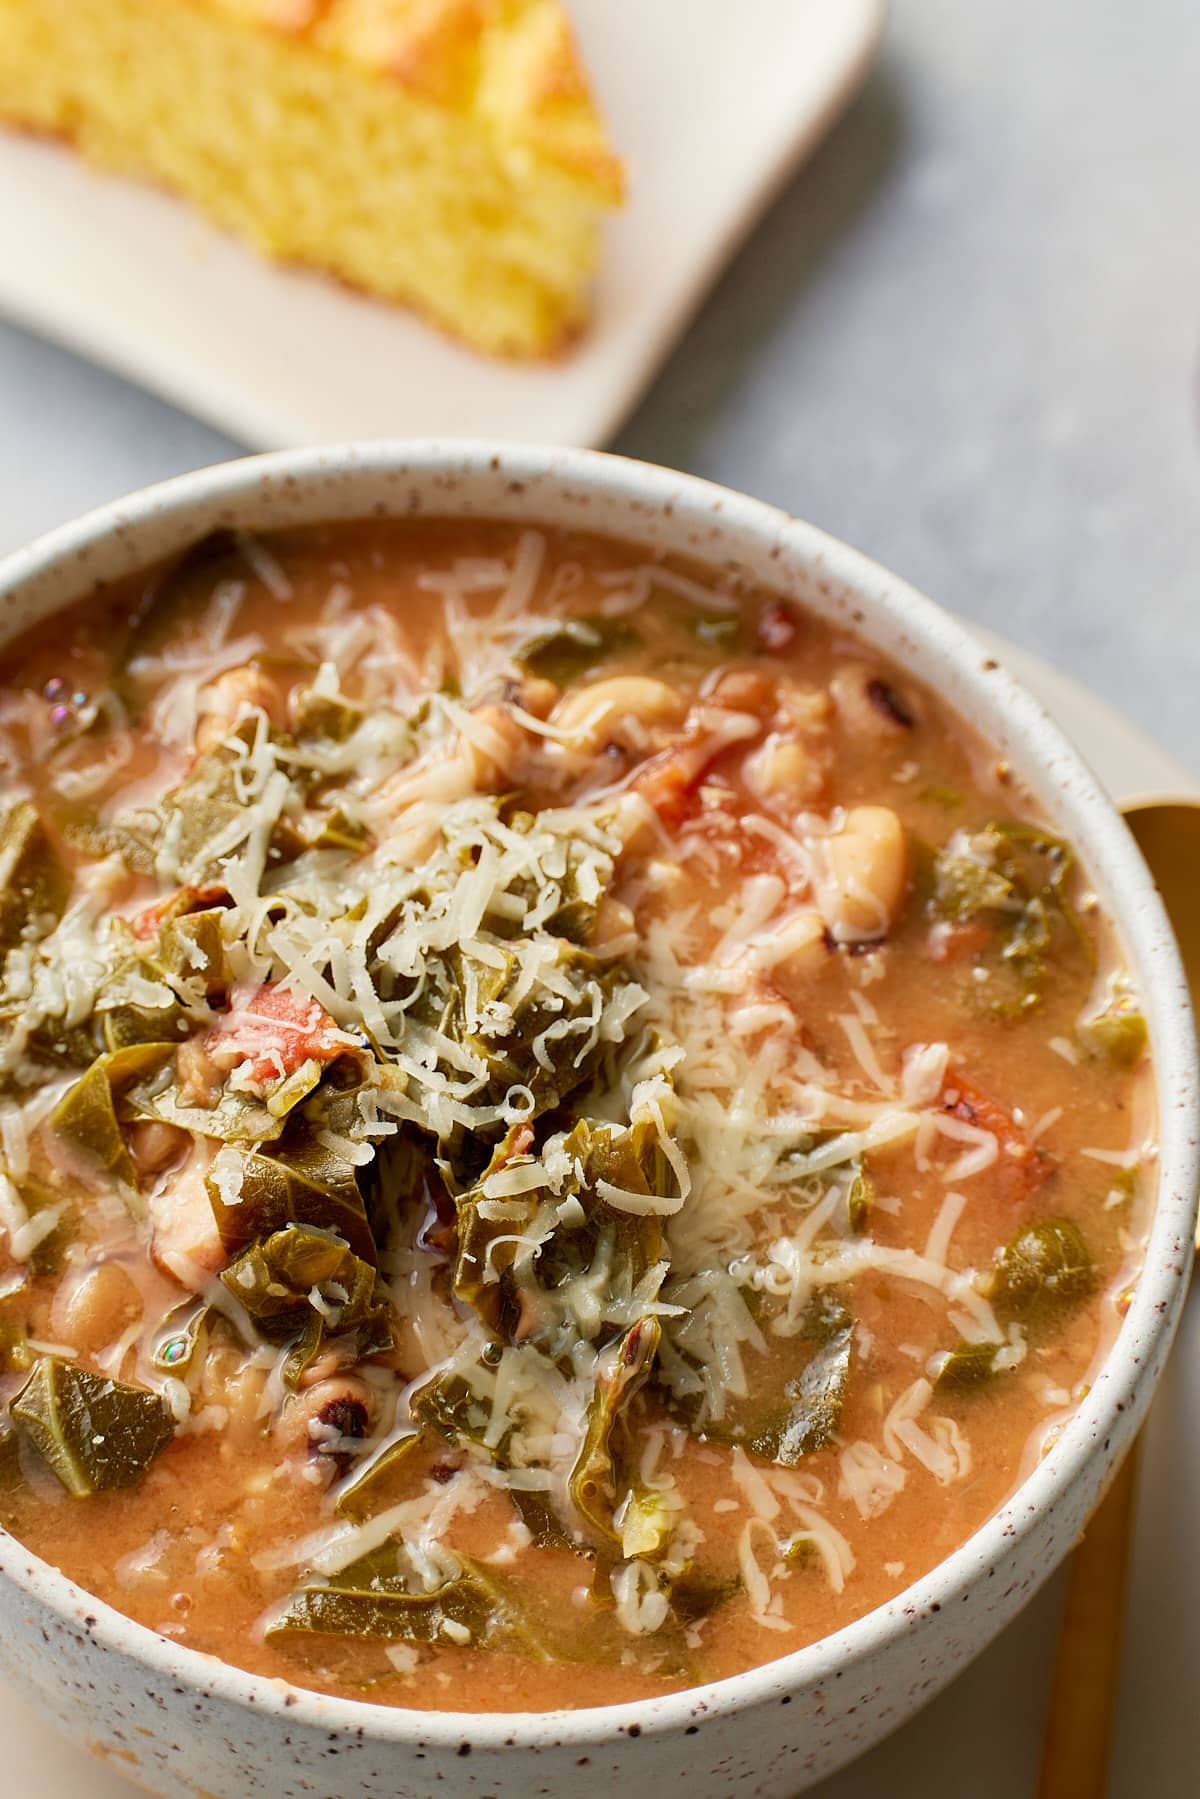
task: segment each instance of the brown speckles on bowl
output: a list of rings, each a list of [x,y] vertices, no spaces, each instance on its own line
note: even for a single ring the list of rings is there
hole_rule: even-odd
[[[139,1755],[137,1776],[149,1789],[213,1799],[327,1799],[335,1780],[338,1799],[427,1799],[436,1793],[504,1799],[586,1799],[609,1786],[636,1794],[686,1790],[690,1799],[746,1794],[788,1799],[900,1724],[992,1639],[1071,1545],[1112,1466],[1139,1426],[1169,1344],[1187,1282],[1197,1183],[1195,1054],[1181,970],[1160,905],[1113,809],[1037,704],[932,604],[866,558],[771,508],[682,475],[591,453],[514,446],[398,443],[284,453],[187,475],[58,531],[0,566],[0,634],[7,635],[213,529],[283,526],[379,511],[509,517],[617,533],[654,549],[692,550],[799,595],[833,622],[850,622],[972,718],[1082,849],[1133,957],[1150,1018],[1160,1080],[1162,1186],[1145,1268],[1117,1341],[1083,1405],[1013,1502],[906,1595],[822,1642],[722,1684],[636,1704],[564,1714],[471,1716],[403,1711],[302,1692],[227,1668],[125,1620],[28,1556],[0,1571],[0,1669],[73,1737],[117,1758]]]

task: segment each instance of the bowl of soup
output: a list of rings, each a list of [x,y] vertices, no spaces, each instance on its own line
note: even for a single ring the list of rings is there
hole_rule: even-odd
[[[148,1789],[175,1794],[585,1793],[600,1781],[793,1795],[907,1717],[995,1635],[1068,1550],[1146,1411],[1184,1296],[1195,1221],[1196,1062],[1183,974],[1159,900],[1113,807],[1037,705],[940,610],[862,556],[769,507],[664,469],[564,450],[403,443],[257,458],[174,480],[52,535],[0,568],[0,1672]]]

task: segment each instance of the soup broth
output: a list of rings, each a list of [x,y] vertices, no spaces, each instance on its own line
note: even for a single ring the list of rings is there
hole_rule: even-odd
[[[1086,876],[995,753],[929,691],[790,597],[608,540],[471,520],[342,524],[262,538],[224,534],[47,622],[5,652],[0,675],[0,1399],[0,1518],[19,1539],[102,1599],[166,1636],[265,1675],[386,1704],[462,1710],[535,1709],[629,1699],[734,1674],[834,1631],[897,1593],[964,1541],[1013,1491],[1069,1418],[1116,1334],[1138,1266],[1155,1173],[1153,1089],[1138,998]]]

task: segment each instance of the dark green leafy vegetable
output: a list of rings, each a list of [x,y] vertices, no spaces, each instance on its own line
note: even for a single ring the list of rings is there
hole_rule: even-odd
[[[1141,1059],[1148,1046],[1148,1031],[1144,1015],[1130,1004],[1117,1004],[1087,1021],[1081,1032],[1086,1041],[1098,1048],[1115,1066],[1123,1068],[1131,1067]]]
[[[463,1376],[452,1372],[445,1372],[428,1381],[411,1396],[410,1408],[414,1418],[453,1444],[467,1442],[482,1445],[491,1422],[492,1409],[487,1400],[479,1396]],[[502,1461],[508,1432],[490,1453]]]
[[[323,694],[310,687],[299,690],[291,701],[296,739],[300,741],[311,739],[339,744],[348,740],[363,722],[363,709],[340,696]]]
[[[669,1587],[669,1598],[675,1616],[683,1624],[691,1624],[706,1618],[737,1595],[742,1585],[739,1576],[734,1575],[722,1578],[687,1568]]]
[[[289,1113],[313,1092],[322,1078],[323,1065],[315,1059],[309,1059],[284,1080],[265,1098],[239,1090],[227,1084],[221,1088],[212,1106],[196,1104],[185,1098],[182,1086],[173,1072],[156,1071],[156,1076],[132,1087],[126,1096],[125,1109],[131,1117],[160,1121],[226,1143],[258,1144],[278,1141],[288,1127]]]
[[[70,877],[53,848],[36,808],[26,800],[13,805],[0,819],[0,952],[13,946],[29,928],[41,935],[56,923],[64,911],[70,892]]]
[[[972,1343],[962,1341],[946,1354],[933,1378],[934,1391],[957,1391],[975,1388],[990,1380],[996,1373],[995,1358],[1004,1345],[992,1342]]]
[[[291,1224],[245,1249],[220,1275],[223,1284],[245,1309],[260,1332],[270,1340],[282,1341],[308,1330],[315,1310],[325,1332],[332,1336],[359,1330],[381,1348],[388,1342],[389,1304],[373,1264],[356,1256],[338,1236],[309,1224]],[[323,1307],[317,1309],[312,1298],[314,1291],[321,1297]]]
[[[370,847],[373,840],[365,825],[349,816],[341,807],[317,815],[307,836],[305,847],[322,850],[339,850],[359,855]]]
[[[838,1429],[851,1371],[854,1318],[834,1291],[826,1291],[813,1298],[803,1316],[799,1335],[787,1339],[790,1354],[800,1363],[795,1373],[781,1380],[777,1358],[773,1358],[769,1372],[751,1372],[751,1397],[742,1400],[727,1394],[723,1415],[717,1420],[703,1415],[701,1394],[680,1389],[672,1382],[670,1401],[673,1410],[708,1439],[742,1446],[766,1460],[792,1467],[805,1456],[827,1445]]]
[[[623,1471],[620,1436],[628,1404],[648,1379],[661,1339],[661,1328],[656,1318],[647,1317],[630,1327],[607,1358],[607,1365],[598,1372],[589,1406],[584,1439],[569,1480],[570,1496],[583,1521],[604,1541],[621,1549],[623,1534],[613,1517],[628,1496],[638,1500],[631,1477]],[[659,1529],[654,1518],[647,1515],[645,1534],[659,1549],[668,1531],[664,1519]]]
[[[36,1353],[29,1345],[27,1325],[24,1320],[13,1315],[6,1305],[0,1308],[0,1371],[26,1373],[35,1365]]]
[[[815,1344],[800,1373],[784,1385],[785,1410],[751,1436],[747,1445],[753,1453],[783,1466],[794,1466],[805,1456],[825,1447],[837,1431],[849,1378],[852,1350],[853,1320],[847,1308],[828,1293],[812,1303],[805,1321],[805,1337]]]
[[[298,1391],[304,1375],[317,1359],[325,1342],[326,1328],[324,1319],[315,1311],[310,1313],[299,1334],[291,1344],[284,1362],[282,1377],[284,1387],[291,1392]],[[360,1353],[391,1347],[391,1334],[384,1335],[385,1327],[382,1321],[378,1337],[362,1347]]]
[[[335,1509],[339,1514],[357,1520],[368,1518],[380,1508],[381,1496],[388,1490],[397,1470],[405,1468],[426,1438],[420,1429],[414,1429],[411,1433],[390,1444],[350,1477],[337,1491]]]
[[[13,1179],[21,1201],[30,1217],[34,1217],[51,1207],[63,1207],[62,1215],[52,1231],[35,1246],[29,1257],[30,1266],[36,1275],[53,1275],[61,1271],[66,1250],[78,1234],[80,1219],[79,1206],[32,1173]]]
[[[555,1510],[546,1492],[542,1489],[510,1488],[509,1496],[519,1517],[530,1532],[533,1546],[539,1548],[554,1548],[579,1549],[579,1542],[569,1532]]]
[[[375,1264],[376,1250],[353,1166],[303,1132],[289,1132],[287,1140],[271,1151],[252,1147],[243,1157],[239,1195],[235,1204],[226,1205],[216,1180],[210,1176],[206,1186],[222,1241],[231,1255],[291,1224],[310,1225],[338,1233],[357,1257]]]
[[[18,1434],[6,1423],[0,1422],[0,1494],[10,1494],[23,1483]]]
[[[51,1355],[42,1358],[9,1409],[23,1434],[73,1497],[84,1497],[99,1491],[135,1485],[174,1433],[174,1425],[162,1401],[152,1392],[97,1375]]]
[[[510,1162],[515,1132],[500,1145],[479,1184],[457,1199],[458,1252],[454,1290],[500,1334],[512,1337],[518,1328],[523,1340],[538,1340],[552,1333],[562,1319],[553,1295],[573,1278],[604,1265],[606,1289],[616,1303],[625,1300],[662,1254],[662,1221],[655,1214],[637,1215],[610,1206],[596,1190],[600,1181],[640,1194],[674,1196],[674,1181],[654,1128],[639,1125],[626,1130],[580,1119],[566,1137],[562,1148],[578,1172],[566,1185],[556,1204],[569,1195],[578,1199],[583,1218],[575,1225],[559,1224],[517,1282],[514,1269],[517,1245],[509,1239],[529,1230],[543,1201],[536,1191],[511,1200],[500,1218],[480,1211],[488,1178]]]
[[[420,1643],[462,1643],[465,1630],[471,1648],[507,1649],[545,1662],[555,1658],[493,1571],[464,1559],[460,1575],[431,1592],[411,1592],[395,1545],[387,1545],[349,1565],[326,1586],[308,1586],[296,1593],[267,1629],[268,1640],[301,1636],[322,1635]]]
[[[1069,899],[1069,886],[1076,862],[1070,845],[1037,827],[1015,821],[993,821],[970,835],[969,850],[940,849],[933,858],[931,907],[936,917],[957,922],[982,918],[993,930],[1000,966],[1010,971],[1019,988],[1015,1001],[987,1000],[994,1010],[1020,1013],[1040,1003],[1042,987],[1054,945],[1061,938],[1094,962],[1094,948]]]
[[[1029,1323],[1039,1323],[1080,1302],[1093,1290],[1096,1278],[1094,1265],[1080,1229],[1066,1218],[1052,1218],[1032,1223],[1018,1232],[998,1255],[990,1291],[994,1303],[1012,1316]]]
[[[583,615],[555,620],[514,653],[514,660],[534,675],[551,681],[565,688],[599,663],[635,647],[639,641],[638,634],[626,620],[598,615]]]
[[[51,1114],[50,1124],[64,1139],[79,1149],[136,1195],[138,1180],[117,1117],[117,1097],[136,1081],[157,1071],[174,1055],[175,1045],[167,1043],[134,1044],[98,1057],[86,1073],[61,1098]]]
[[[857,1236],[866,1231],[875,1199],[874,1185],[861,1163],[855,1169],[847,1195],[847,1216],[850,1231]]]
[[[117,655],[115,687],[133,717],[139,716],[142,686],[134,666],[140,659],[160,656],[194,608],[201,609],[210,599],[220,581],[246,581],[251,574],[235,533],[222,527],[200,538],[150,577],[130,621]]]

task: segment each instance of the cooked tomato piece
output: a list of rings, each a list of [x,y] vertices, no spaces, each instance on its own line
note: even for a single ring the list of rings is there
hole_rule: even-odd
[[[1012,1199],[1020,1200],[1037,1194],[1054,1168],[1053,1158],[1033,1143],[1004,1106],[954,1069],[947,1072],[941,1096],[942,1109],[949,1115],[992,1134],[997,1140],[1000,1152],[999,1170]]]
[[[293,992],[280,983],[266,983],[243,1000],[236,1002],[212,1032],[207,1046],[214,1065],[227,1070],[248,1063],[248,1077],[255,1082],[286,1078],[307,1061],[331,1062],[357,1044],[355,1039],[342,1030],[314,998]]]

